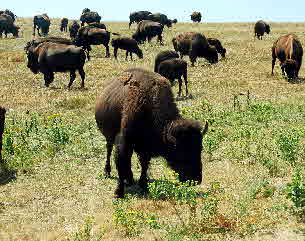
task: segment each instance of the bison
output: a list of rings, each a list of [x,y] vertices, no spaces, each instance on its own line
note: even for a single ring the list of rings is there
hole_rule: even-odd
[[[25,49],[27,54],[28,62],[27,67],[36,75],[39,71],[44,75],[45,85],[47,88],[53,82],[54,78],[54,72],[70,72],[70,81],[68,85],[69,89],[71,87],[76,77],[75,71],[78,70],[82,80],[81,83],[81,88],[85,87],[84,86],[85,74],[83,67],[85,63],[86,57],[84,50],[82,48],[71,45],[62,44],[51,42],[42,42],[36,47],[32,45],[27,45]]]
[[[132,38],[136,40],[138,43],[142,43],[146,41],[146,39],[147,39],[149,43],[153,37],[158,36],[158,40],[162,46],[163,44],[162,39],[163,25],[157,22],[155,22],[148,20],[143,20],[138,24],[136,32],[132,35]]]
[[[0,17],[0,38],[2,38],[2,33],[4,33],[7,38],[7,36],[8,33],[12,33],[14,37],[18,37],[19,29],[19,27],[15,25],[13,20],[10,15],[5,14],[1,14]]]
[[[4,130],[5,122],[5,117],[6,109],[0,106],[0,163],[1,165],[2,155],[2,143]],[[0,165],[0,169],[1,171],[1,167]]]
[[[209,44],[210,45],[215,47],[217,52],[224,58],[226,53],[226,49],[224,48],[223,47],[221,43],[218,39],[214,38],[207,38],[207,40]]]
[[[264,34],[265,33],[269,34],[270,32],[270,25],[269,25],[262,20],[258,20],[260,21],[257,21],[254,27],[254,35],[255,33],[254,37],[256,37],[260,40],[262,40],[262,37]]]
[[[41,28],[42,35],[46,36],[47,35],[49,31],[49,27],[51,23],[51,22],[47,14],[41,14],[43,15],[38,15],[34,16],[33,23],[33,34],[35,37],[35,31],[37,27],[38,36],[39,35],[40,37],[41,35],[39,31]]]
[[[149,14],[147,18],[147,20],[149,20],[160,23],[161,24],[164,26],[167,26],[168,28],[172,27],[172,20],[168,19],[168,17],[164,14],[159,13],[155,13],[153,14]]]
[[[181,78],[183,75],[186,91],[186,96],[188,96],[187,74],[187,65],[186,61],[183,60],[178,58],[174,58],[172,59],[164,60],[159,64],[157,72],[169,80],[170,80],[171,84],[173,85],[175,79],[178,79],[179,86],[178,97],[182,96],[181,95],[182,89],[182,78]]]
[[[81,26],[84,26],[84,23],[88,23],[87,24],[96,22],[99,23],[101,19],[101,16],[96,12],[89,11],[89,12],[82,13],[81,18],[80,16]]]
[[[274,71],[274,66],[277,58],[279,59],[282,72],[283,75],[287,74],[288,80],[290,80],[298,77],[298,74],[302,63],[303,49],[301,44],[296,35],[292,34],[288,34],[278,38],[274,43],[272,49],[272,75],[274,74],[273,69]]]
[[[106,25],[102,23],[100,23],[94,22],[96,23],[91,23],[87,24],[91,27],[94,27],[102,29],[107,30]]]
[[[148,15],[149,15],[152,13],[148,11],[138,11],[136,12],[132,12],[129,17],[130,21],[129,22],[129,29],[131,25],[131,24],[135,22],[136,23],[138,23],[143,20],[148,20]]]
[[[67,18],[62,18],[61,20],[60,31],[63,32],[67,32],[68,20]]]
[[[161,51],[160,54],[159,52],[155,58],[154,72],[158,72],[158,68],[160,63],[165,60],[176,58],[179,58],[179,54],[178,56],[177,52],[170,50],[164,50],[166,51]]]
[[[105,173],[108,177],[111,171],[110,158],[114,143],[116,143],[116,165],[119,177],[117,187],[115,193],[116,197],[120,198],[124,197],[124,182],[133,183],[133,174],[131,168],[131,157],[134,150],[137,154],[142,168],[139,183],[140,187],[145,191],[147,189],[148,181],[147,172],[151,158],[160,156],[164,158],[172,169],[179,174],[180,181],[192,180],[199,184],[202,180],[202,164],[201,159],[203,135],[208,131],[208,123],[203,130],[200,121],[184,119],[180,114],[174,99],[170,84],[167,79],[156,73],[137,68],[127,70],[116,78],[111,80],[101,95],[97,98],[95,110],[95,117],[97,125],[99,129],[106,139],[107,157],[105,168]]]
[[[78,31],[80,28],[80,26],[76,20],[73,20],[72,24],[69,26],[69,30],[70,36],[71,39],[75,39],[76,35],[77,35]]]
[[[56,37],[40,37],[42,38],[37,38],[31,41],[27,42],[27,43],[24,49],[25,49],[26,52],[29,47],[36,47],[40,44],[44,42],[49,42],[62,44],[71,45],[73,44],[72,40],[66,38]]]
[[[196,61],[197,57],[203,57],[207,59],[211,64],[219,62],[218,61],[218,56],[216,48],[210,45],[204,35],[200,33],[192,32],[188,32],[180,34],[179,35],[172,39],[173,45],[175,50],[180,53],[180,57],[183,58],[184,55],[189,55],[192,66],[193,66]]]
[[[6,10],[3,11],[3,10],[0,11],[0,15],[5,14],[6,14],[10,16],[11,16],[11,17],[14,23],[16,19],[16,15],[12,12],[10,10],[6,9]]]
[[[202,16],[200,12],[194,12],[189,16],[191,16],[191,20],[194,22],[199,22],[197,23],[201,22],[201,20]]]
[[[132,61],[132,53],[134,53],[141,59],[143,58],[143,54],[142,50],[138,47],[138,44],[136,40],[130,38],[122,37],[118,37],[120,38],[113,39],[111,42],[111,44],[114,49],[114,56],[116,60],[117,58],[117,53],[118,49],[121,49],[126,50],[126,59],[125,57],[126,61],[129,53]]]

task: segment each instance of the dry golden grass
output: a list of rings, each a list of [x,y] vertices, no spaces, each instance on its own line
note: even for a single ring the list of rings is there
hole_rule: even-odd
[[[164,46],[157,45],[155,39],[149,44],[141,45],[145,58],[140,60],[134,55],[134,61],[125,61],[125,52],[119,50],[117,62],[113,57],[104,59],[105,51],[104,47],[94,45],[91,60],[85,64],[86,77],[84,90],[79,89],[80,85],[79,74],[73,84],[71,91],[67,89],[69,74],[55,74],[55,79],[50,88],[43,88],[43,75],[33,75],[26,66],[27,61],[23,48],[32,36],[32,19],[19,19],[16,23],[22,28],[22,37],[17,39],[0,39],[0,105],[10,109],[7,115],[8,123],[14,118],[25,120],[29,118],[28,113],[38,113],[43,119],[59,113],[63,120],[75,135],[72,143],[53,155],[48,155],[48,151],[38,153],[29,169],[18,171],[16,180],[0,187],[0,240],[75,240],[75,233],[82,233],[85,220],[89,217],[93,219],[92,240],[102,233],[102,240],[285,240],[290,241],[305,240],[305,225],[296,218],[289,210],[291,202],[287,200],[283,190],[285,185],[291,181],[293,166],[279,158],[275,137],[283,130],[297,128],[300,132],[300,148],[296,163],[300,166],[304,165],[305,125],[305,72],[303,66],[300,72],[301,82],[291,85],[282,76],[277,62],[274,76],[271,76],[271,46],[278,37],[292,31],[305,43],[305,23],[271,23],[271,34],[263,37],[262,41],[254,40],[253,23],[203,23],[199,24],[177,23],[172,29],[164,28]],[[211,66],[202,59],[188,69],[189,89],[194,98],[178,102],[179,107],[185,116],[202,120],[209,119],[211,124],[207,137],[221,136],[219,147],[209,156],[208,152],[203,153],[204,171],[204,180],[198,191],[205,191],[214,183],[218,183],[223,191],[218,194],[219,202],[217,213],[209,219],[209,223],[195,223],[193,230],[201,235],[201,239],[186,235],[180,237],[173,230],[181,224],[170,202],[166,201],[156,202],[133,194],[132,208],[137,211],[143,210],[156,215],[164,226],[160,229],[144,228],[138,236],[126,237],[113,220],[114,207],[112,198],[117,179],[105,179],[100,177],[105,162],[105,140],[95,128],[94,113],[95,98],[103,88],[105,82],[131,66],[153,70],[154,57],[162,50],[172,49],[171,38],[184,31],[194,31],[203,32],[206,36],[220,39],[227,52],[226,58]],[[251,104],[267,103],[274,112],[261,121],[252,119],[244,97],[239,97],[241,104],[240,110],[233,110],[233,96],[249,91]],[[130,36],[135,29],[134,24],[129,31],[127,22],[108,22],[107,26],[110,31]],[[160,179],[166,169],[162,159],[152,160],[150,175],[151,179]],[[262,183],[266,181],[274,193],[267,197],[262,190],[253,198],[249,198]],[[59,32],[59,19],[53,19],[49,35],[56,36],[69,36]],[[274,162],[276,171],[263,165],[259,160],[268,158]],[[139,168],[134,155],[133,169],[137,178],[139,174]],[[187,208],[180,210],[182,216],[187,219]],[[216,232],[215,227],[230,230],[227,232]],[[117,177],[113,162],[112,176]],[[92,127],[90,133],[81,126]],[[177,94],[177,84],[172,90]],[[251,137],[245,136],[250,131]],[[199,198],[198,203],[205,202]]]

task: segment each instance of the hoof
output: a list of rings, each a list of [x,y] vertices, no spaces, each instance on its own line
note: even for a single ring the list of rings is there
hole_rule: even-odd
[[[124,198],[124,192],[121,190],[117,189],[114,194],[114,198]]]

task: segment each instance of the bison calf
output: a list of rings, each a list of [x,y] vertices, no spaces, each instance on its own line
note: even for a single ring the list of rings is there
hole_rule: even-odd
[[[119,176],[118,185],[115,192],[116,197],[124,197],[124,182],[133,183],[133,174],[131,168],[131,157],[134,151],[138,154],[139,159],[142,169],[139,184],[146,191],[148,183],[147,172],[151,158],[160,156],[165,158],[168,164],[173,170],[179,174],[180,181],[192,180],[201,183],[202,179],[202,164],[201,159],[203,135],[207,132],[208,126],[206,122],[204,130],[199,121],[182,119],[174,99],[170,84],[167,79],[156,73],[141,69],[136,68],[128,70],[109,82],[101,95],[97,99],[95,111],[95,116],[98,128],[106,138],[107,154],[107,158],[105,168],[105,174],[108,176],[111,170],[110,161],[111,154],[114,143],[116,143],[116,159],[115,161]]]
[[[173,58],[175,59],[169,59],[161,62],[158,67],[158,73],[160,74],[169,80],[170,80],[171,84],[175,81],[173,80],[178,79],[179,86],[178,97],[182,96],[181,95],[182,89],[182,77],[183,75],[186,91],[186,96],[188,95],[187,76],[187,62],[178,58]]]
[[[143,58],[143,54],[142,50],[138,47],[138,44],[136,40],[130,38],[118,37],[120,38],[113,39],[111,42],[111,44],[114,49],[114,55],[116,60],[117,58],[117,53],[118,49],[121,49],[126,50],[126,59],[125,57],[126,61],[129,53],[132,61],[132,53],[134,53],[141,59]]]

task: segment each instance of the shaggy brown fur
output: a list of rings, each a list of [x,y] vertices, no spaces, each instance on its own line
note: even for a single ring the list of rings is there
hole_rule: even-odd
[[[136,32],[132,35],[132,38],[136,40],[139,43],[144,43],[147,39],[149,43],[153,37],[158,36],[158,40],[162,46],[163,44],[162,39],[163,25],[157,22],[155,22],[148,20],[143,20],[138,24]]]
[[[224,49],[221,43],[218,39],[214,38],[207,38],[207,40],[209,44],[209,45],[214,46],[219,54],[221,54],[222,57],[225,57],[226,51],[225,47]]]
[[[76,35],[77,35],[78,31],[80,28],[80,26],[76,20],[75,19],[69,27],[70,38],[73,39],[75,39]]]
[[[0,106],[0,162],[2,159],[2,145],[3,137],[5,122],[5,117],[6,109]]]
[[[62,31],[67,32],[68,21],[70,21],[66,18],[62,18],[60,27],[60,31],[62,32],[64,32]]]
[[[182,96],[181,95],[182,89],[182,77],[183,75],[186,91],[186,97],[188,94],[187,75],[187,65],[186,61],[183,60],[178,58],[175,58],[171,59],[165,60],[160,63],[158,67],[158,73],[170,80],[171,84],[175,81],[173,80],[178,79],[179,86],[178,97]]]
[[[0,38],[2,38],[2,34],[4,31],[6,38],[8,33],[12,33],[14,37],[18,37],[19,27],[15,25],[13,20],[11,16],[6,14],[1,14],[0,17]]]
[[[202,165],[201,161],[202,141],[203,134],[207,131],[207,123],[203,132],[200,122],[192,120],[186,120],[182,118],[176,105],[170,85],[169,81],[160,75],[156,73],[141,69],[129,69],[110,82],[97,100],[95,116],[98,128],[106,138],[107,144],[107,159],[105,169],[105,173],[108,177],[111,171],[110,158],[113,146],[116,139],[116,162],[119,178],[118,185],[115,193],[117,197],[124,197],[124,182],[133,183],[133,175],[131,169],[131,157],[134,150],[138,155],[142,170],[139,182],[140,186],[145,190],[147,187],[147,172],[151,158],[159,156],[164,157],[171,168],[178,173],[181,181],[194,180],[200,183],[202,180]]]
[[[158,69],[159,65],[162,61],[174,58],[179,58],[179,54],[178,56],[177,52],[170,50],[164,50],[166,51],[161,51],[160,54],[159,52],[155,58],[154,72],[158,72]]]
[[[302,63],[303,49],[301,44],[296,35],[292,34],[288,34],[278,38],[273,45],[272,50],[272,75],[274,74],[273,69],[274,71],[274,67],[277,57],[280,61],[280,63],[283,75],[287,74],[288,80],[293,79],[298,77],[298,74]]]
[[[254,37],[256,37],[260,40],[262,40],[262,37],[264,34],[265,33],[269,34],[270,32],[270,25],[269,25],[262,20],[258,20],[260,21],[257,21],[254,27],[254,33],[255,33]]]
[[[132,53],[134,53],[141,59],[143,58],[143,54],[142,50],[138,47],[138,44],[136,40],[130,38],[122,37],[118,37],[120,38],[113,39],[111,42],[111,44],[114,49],[114,56],[116,60],[117,58],[117,53],[118,49],[121,49],[126,50],[126,59],[125,57],[126,61],[129,53],[132,61]]]
[[[70,88],[77,75],[75,73],[77,69],[82,79],[81,88],[85,87],[84,86],[85,73],[83,69],[86,57],[84,50],[81,48],[71,45],[60,44],[51,42],[42,42],[37,47],[31,46],[26,49],[28,61],[27,67],[30,68],[33,73],[36,74],[40,72],[44,74],[45,86],[47,87],[53,82],[54,78],[54,72],[70,72],[70,81],[68,87]]]
[[[201,22],[201,20],[202,16],[200,12],[194,12],[189,16],[191,16],[191,20],[194,22]]]

